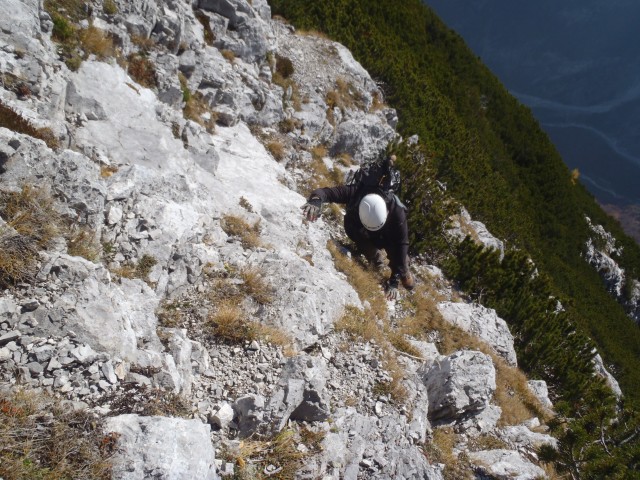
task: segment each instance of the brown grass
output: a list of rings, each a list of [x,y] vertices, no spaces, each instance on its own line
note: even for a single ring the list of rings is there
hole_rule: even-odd
[[[39,247],[46,248],[55,237],[60,234],[61,216],[54,208],[54,201],[47,189],[34,187],[30,185],[25,185],[20,192],[0,192],[0,215],[17,233],[33,240]]]
[[[113,416],[127,414],[137,414],[143,416],[165,416],[187,418],[191,417],[191,410],[187,400],[171,391],[158,388],[150,388],[143,385],[131,383],[126,383],[121,390],[113,392],[100,398],[99,405],[108,405],[110,409],[110,415]],[[153,375],[153,372],[148,370],[138,372],[147,376]]]
[[[386,105],[383,100],[382,96],[379,92],[375,91],[373,95],[372,104],[370,108],[370,112],[373,112],[378,111],[386,107]]]
[[[336,80],[336,88],[327,92],[325,100],[328,107],[331,110],[337,107],[343,112],[347,109],[352,109],[356,108],[361,109],[365,107],[363,98],[353,84],[341,77]]]
[[[111,479],[111,469],[109,461],[115,443],[109,437],[102,434],[101,422],[84,411],[75,411],[68,407],[64,407],[56,400],[34,392],[17,391],[10,393],[0,392],[0,478],[11,479],[32,479],[61,480],[71,478]]]
[[[70,255],[82,257],[90,261],[95,262],[100,259],[102,249],[95,232],[86,226],[75,228],[72,226],[67,237],[67,250]]]
[[[118,11],[117,5],[114,0],[105,0],[103,4],[103,12],[107,15],[114,15],[119,12]]]
[[[141,52],[141,54],[146,54],[153,49],[157,45],[154,39],[149,37],[145,37],[137,35],[131,35],[131,41]]]
[[[502,414],[499,425],[513,425],[518,424],[534,416],[540,417],[543,421],[549,419],[548,414],[537,399],[529,390],[526,376],[518,369],[509,365],[489,346],[474,336],[447,322],[438,311],[435,298],[437,294],[427,285],[420,283],[412,296],[410,307],[414,313],[400,322],[399,331],[417,338],[426,338],[426,334],[431,331],[438,331],[440,340],[437,346],[441,354],[448,355],[463,349],[469,349],[482,352],[491,357],[496,370],[496,391],[494,395],[495,402],[502,408]]]
[[[0,288],[7,288],[19,283],[31,281],[37,272],[38,260],[38,250],[34,241],[24,236],[14,233],[7,229],[0,228]]]
[[[79,34],[80,43],[86,54],[94,54],[98,60],[103,60],[114,56],[116,52],[115,46],[112,37],[107,34],[103,31],[91,25],[86,29],[81,31]]]
[[[215,126],[219,115],[211,109],[203,94],[200,92],[196,92],[193,94],[185,95],[185,104],[183,112],[185,118],[194,121],[204,127],[208,133],[213,133],[215,130]]]
[[[248,341],[260,340],[283,347],[291,345],[291,341],[290,337],[276,327],[265,325],[258,322],[251,321],[247,313],[243,310],[237,297],[221,301],[217,306],[215,313],[209,316],[205,325],[206,331],[211,335],[224,342],[232,344],[243,344]]]
[[[257,302],[264,305],[273,302],[273,289],[266,279],[265,273],[259,269],[254,267],[241,269],[240,275],[244,283],[242,286],[243,290]]]
[[[118,167],[113,165],[101,165],[100,170],[100,176],[103,178],[108,178],[118,171]]]
[[[143,53],[132,53],[127,58],[127,72],[138,84],[144,87],[152,89],[157,87],[157,82],[155,66]]]
[[[443,472],[445,480],[471,480],[476,478],[473,467],[464,455],[456,455],[454,451],[458,438],[458,436],[451,427],[437,427],[433,429],[432,440],[425,445],[424,451],[430,463],[441,463],[445,464],[445,468]]]
[[[305,465],[305,459],[322,451],[321,443],[324,438],[324,433],[314,432],[304,427],[297,430],[287,429],[280,432],[269,439],[262,440],[248,439],[241,441],[238,449],[234,452],[229,451],[222,455],[229,460],[235,462],[237,471],[234,478],[242,480],[263,480],[267,479],[287,480],[295,478],[298,470]],[[296,448],[301,442],[309,449],[305,454]],[[270,466],[275,467],[276,473],[269,474],[266,470]]]
[[[152,268],[157,264],[157,260],[151,255],[144,254],[135,264],[130,262],[113,269],[111,271],[118,276],[131,279],[136,278],[141,279],[149,284],[148,276]]]
[[[211,28],[210,24],[210,20],[208,16],[201,11],[197,10],[195,13],[197,19],[203,27],[204,33],[204,40],[207,45],[213,45],[215,39],[215,35]]]
[[[243,247],[246,249],[254,249],[262,245],[259,235],[260,233],[260,226],[259,221],[251,225],[241,217],[233,215],[226,215],[222,217],[221,225],[223,230],[230,236],[239,238]]]
[[[337,269],[345,274],[351,284],[358,293],[361,301],[368,301],[374,318],[383,319],[387,318],[387,305],[380,283],[380,279],[369,272],[360,264],[340,252],[338,246],[330,240],[327,244],[327,248],[332,255]]]
[[[7,105],[0,101],[0,126],[6,128],[15,132],[25,134],[44,141],[50,149],[58,149],[60,145],[58,140],[55,136],[50,128],[40,128],[36,127],[29,121],[24,118]]]
[[[281,141],[277,140],[269,140],[265,146],[267,150],[278,162],[282,161],[285,157],[286,153],[286,149],[284,145]]]
[[[220,51],[221,54],[228,62],[233,63],[236,57],[236,55],[233,51],[226,49],[224,49]]]

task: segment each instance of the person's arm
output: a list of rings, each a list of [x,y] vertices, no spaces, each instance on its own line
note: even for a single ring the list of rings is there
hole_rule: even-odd
[[[314,190],[310,195],[307,201],[302,207],[304,217],[309,221],[313,222],[321,215],[322,203],[326,202],[347,204],[356,194],[356,187],[351,185],[348,186],[344,185],[342,186],[322,188]]]
[[[334,203],[345,204],[349,203],[356,193],[357,187],[354,185],[339,185],[341,186],[321,188],[315,190],[310,194],[309,199],[317,198],[324,203]]]

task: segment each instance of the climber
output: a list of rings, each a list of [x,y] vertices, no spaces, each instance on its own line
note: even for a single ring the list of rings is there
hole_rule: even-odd
[[[400,282],[408,290],[413,290],[415,282],[408,265],[408,231],[405,207],[396,195],[400,187],[400,174],[394,167],[396,156],[392,155],[384,160],[365,165],[353,174],[347,177],[346,185],[316,189],[311,193],[307,202],[302,206],[303,214],[308,221],[315,221],[320,216],[323,202],[346,204],[346,213],[344,219],[345,232],[371,264],[377,268],[384,268],[384,262],[382,250],[386,251],[391,271],[391,276],[384,286],[387,299],[394,300],[398,297],[398,286]]]

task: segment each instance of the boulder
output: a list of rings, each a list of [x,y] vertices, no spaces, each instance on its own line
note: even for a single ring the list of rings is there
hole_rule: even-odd
[[[478,304],[472,304],[448,302],[439,302],[438,309],[446,321],[479,338],[489,345],[512,366],[517,366],[517,359],[515,350],[513,337],[505,321],[496,315],[496,311]]]
[[[306,355],[299,355],[288,360],[284,367],[277,389],[269,401],[266,410],[274,431],[280,431],[285,426],[289,419],[308,422],[327,420],[329,413],[329,400],[326,388],[327,374],[327,368],[325,360],[321,357]]]
[[[125,480],[141,480],[149,478],[162,478],[180,480],[200,479],[207,480],[218,480],[215,468],[215,452],[210,439],[209,426],[197,420],[188,420],[179,418],[157,417],[143,417],[131,414],[108,418],[104,427],[105,434],[117,433],[117,452],[113,460],[113,478]]]
[[[468,453],[469,459],[484,475],[488,475],[492,478],[498,480],[536,480],[540,478],[546,478],[546,474],[541,468],[525,459],[522,455],[517,452],[509,450],[498,449],[485,451],[473,452]]]
[[[427,388],[429,401],[429,414],[432,422],[447,423],[462,421],[465,417],[477,415],[487,408],[496,388],[496,378],[495,369],[490,357],[480,352],[474,351],[459,351],[435,363],[427,370],[423,374],[422,378]]]

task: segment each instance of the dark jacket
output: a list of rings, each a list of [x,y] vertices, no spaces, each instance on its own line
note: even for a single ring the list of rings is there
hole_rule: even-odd
[[[392,275],[405,275],[408,271],[407,257],[409,244],[407,222],[405,209],[393,195],[387,196],[386,200],[388,211],[387,219],[383,227],[377,231],[368,231],[360,221],[358,212],[359,202],[366,193],[371,193],[355,185],[342,185],[334,187],[322,188],[315,190],[311,193],[310,198],[318,197],[322,202],[338,203],[346,205],[346,214],[344,220],[346,234],[360,247],[366,242],[373,244],[376,248],[383,249],[387,252]]]

